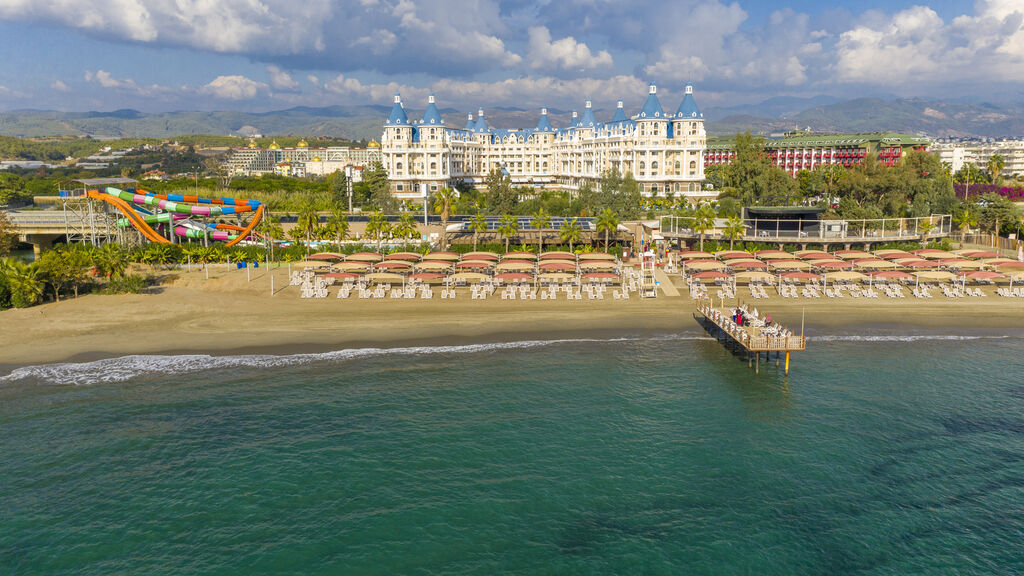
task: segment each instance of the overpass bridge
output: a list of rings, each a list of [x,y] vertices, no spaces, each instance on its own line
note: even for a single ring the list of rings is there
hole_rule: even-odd
[[[54,241],[63,238],[70,242],[76,241],[89,242],[95,245],[113,239],[120,241],[130,241],[132,232],[121,229],[116,224],[116,217],[84,200],[80,206],[68,207],[61,209],[33,210],[6,210],[8,218],[14,226],[19,236],[20,241],[32,245],[34,253],[38,257],[41,251],[52,246]]]

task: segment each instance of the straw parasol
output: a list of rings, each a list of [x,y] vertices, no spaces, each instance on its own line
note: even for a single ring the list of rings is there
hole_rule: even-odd
[[[928,280],[945,281],[954,279],[959,276],[951,272],[939,270],[926,270],[914,273],[918,279]]]
[[[724,250],[713,253],[715,256],[721,259],[750,258],[752,258],[751,254],[747,252],[732,250]]]
[[[758,261],[735,261],[732,263],[728,264],[729,267],[735,269],[747,270],[756,269],[764,269],[768,267],[766,263]]]
[[[460,255],[453,252],[432,252],[421,257],[425,261],[456,261],[460,259]]]
[[[590,253],[583,253],[578,256],[578,260],[614,260],[617,258],[613,255],[608,253],[600,252],[592,252]]]
[[[971,260],[964,258],[955,258],[951,259],[947,259],[939,260],[938,263],[942,266],[961,269],[979,269],[987,265],[982,262],[975,260]]]
[[[331,262],[327,261],[302,261],[295,263],[295,266],[303,268],[328,268],[332,266]]]
[[[399,274],[388,272],[377,272],[373,273],[362,275],[362,279],[372,282],[387,283],[393,282],[400,283],[404,282],[404,277]]]
[[[503,261],[496,264],[495,269],[497,271],[525,271],[534,269],[534,264],[529,262],[519,261]]]
[[[845,260],[849,260],[863,258],[870,258],[873,256],[869,253],[861,250],[841,250],[834,252],[834,255]]]
[[[896,263],[887,260],[877,259],[863,259],[855,262],[856,266],[861,269],[868,270],[893,269],[897,267]]]
[[[726,259],[724,261],[727,265],[731,266],[735,264],[750,263],[763,263],[762,261],[751,257],[746,258]]]
[[[711,254],[706,252],[698,251],[682,251],[677,254],[678,258],[683,259],[700,259],[704,258],[711,259],[715,257]]]
[[[363,252],[358,252],[350,255],[346,257],[346,261],[351,262],[378,262],[382,260],[383,256],[377,253]]]
[[[990,280],[1007,277],[1006,275],[998,272],[983,270],[981,271],[975,271],[966,273],[965,275],[968,279],[977,280]]]
[[[819,250],[801,250],[794,253],[800,258],[806,260],[833,259],[835,258],[827,252]]]
[[[495,261],[499,259],[498,255],[492,252],[477,251],[479,252],[470,252],[462,255],[463,260],[480,260]]]
[[[402,270],[410,268],[412,264],[405,261],[395,260],[397,261],[385,261],[374,264],[374,270]]]
[[[803,270],[808,269],[812,266],[810,263],[798,260],[772,260],[767,262],[774,270]]]

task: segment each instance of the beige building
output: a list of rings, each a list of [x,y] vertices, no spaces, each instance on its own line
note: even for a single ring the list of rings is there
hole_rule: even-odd
[[[938,153],[942,162],[950,164],[954,173],[960,171],[966,163],[970,163],[984,171],[991,156],[1000,155],[1004,158],[1005,165],[1001,175],[1012,176],[1024,175],[1024,140],[1001,140],[1003,141],[983,142],[934,143],[931,148],[932,152]]]
[[[628,118],[620,100],[613,118],[606,122],[596,121],[591,101],[587,100],[582,116],[574,114],[569,126],[553,128],[544,108],[535,129],[494,129],[488,125],[482,110],[462,128],[447,126],[437,109],[434,95],[430,94],[424,115],[420,121],[408,120],[400,95],[396,94],[392,110],[385,124],[381,145],[382,162],[388,172],[394,194],[401,199],[418,199],[440,188],[462,182],[481,187],[491,170],[506,172],[515,185],[575,190],[586,181],[598,185],[602,173],[615,168],[622,174],[632,174],[647,196],[672,194],[696,200],[716,197],[716,192],[702,190],[706,136],[703,117],[694,100],[692,86],[687,84],[684,97],[675,113],[666,113],[659,102],[656,85],[651,83],[647,99],[638,114]]]
[[[235,174],[248,175],[276,174],[295,177],[316,176],[324,176],[339,171],[345,173],[348,166],[361,173],[363,168],[382,160],[379,144],[373,142],[366,148],[331,147],[323,148],[309,148],[305,141],[300,141],[295,148],[283,148],[274,143],[264,150],[253,146],[234,149],[227,162]]]

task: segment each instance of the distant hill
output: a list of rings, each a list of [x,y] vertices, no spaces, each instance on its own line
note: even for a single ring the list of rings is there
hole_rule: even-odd
[[[918,99],[861,98],[841,101],[829,96],[816,96],[807,98],[774,97],[757,104],[728,107],[708,107],[705,112],[709,134],[729,135],[744,131],[767,135],[797,128],[833,132],[897,131],[939,137],[1024,137],[1024,107]],[[150,114],[132,110],[75,113],[33,110],[19,110],[0,114],[0,135],[24,137],[61,136],[126,137],[169,137],[191,134],[249,135],[255,133],[272,136],[325,136],[347,139],[379,139],[390,106],[338,106],[300,107],[261,113],[226,111],[205,112],[183,111]],[[503,107],[486,110],[485,118],[490,126],[500,128],[528,128],[536,125],[540,110]],[[467,111],[447,109],[441,111],[449,126],[464,127]],[[566,126],[571,116],[571,111],[549,109],[549,117],[556,127]],[[614,109],[596,109],[595,115],[600,121],[611,117]],[[409,118],[419,118],[423,110],[407,109]]]

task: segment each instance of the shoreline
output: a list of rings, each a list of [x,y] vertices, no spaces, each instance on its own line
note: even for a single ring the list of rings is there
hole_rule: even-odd
[[[66,362],[83,362],[134,355],[171,355],[202,354],[214,356],[261,354],[285,355],[359,348],[393,348],[417,346],[454,346],[536,340],[633,337],[642,338],[669,334],[700,335],[704,332],[693,319],[694,305],[684,288],[680,297],[660,295],[656,300],[534,301],[471,300],[467,290],[455,300],[336,300],[299,299],[297,287],[282,288],[271,298],[266,274],[247,283],[245,274],[220,273],[205,281],[201,273],[180,271],[166,274],[167,283],[148,295],[94,295],[28,308],[0,312],[5,330],[0,336],[0,377],[19,367]],[[930,300],[851,299],[788,299],[746,300],[797,332],[804,314],[807,335],[948,335],[979,336],[1024,336],[1024,301],[990,295],[984,298],[951,300],[941,297]],[[282,273],[275,279],[280,287],[286,284]]]

